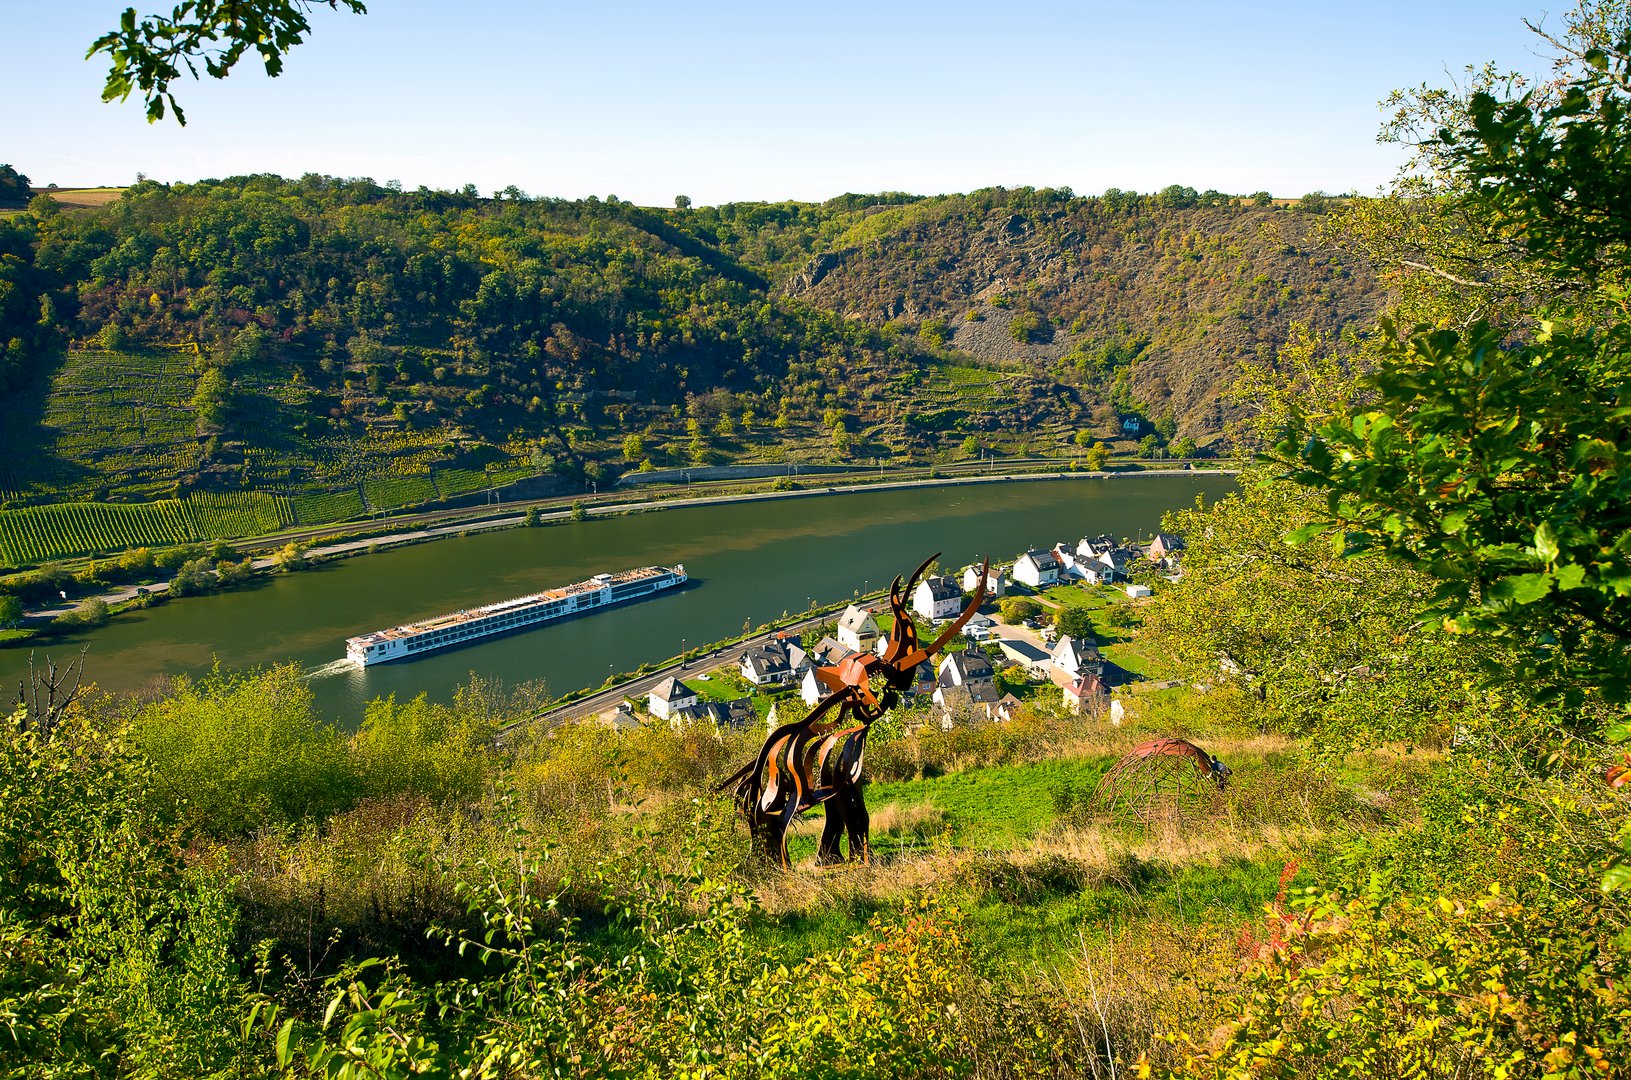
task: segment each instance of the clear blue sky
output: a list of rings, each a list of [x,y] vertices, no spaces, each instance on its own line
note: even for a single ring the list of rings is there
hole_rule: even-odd
[[[862,3],[851,0],[818,4],[513,0],[370,0],[366,17],[315,9],[313,32],[274,81],[246,62],[229,80],[176,84],[190,124],[146,124],[139,103],[101,104],[102,62],[81,59],[90,41],[114,24],[127,0],[0,0],[0,83],[9,104],[0,126],[0,156],[43,185],[129,184],[139,171],[166,182],[253,172],[317,172],[445,188],[473,182],[485,193],[513,184],[534,195],[614,195],[645,204],[667,204],[681,192],[700,204],[745,199],[820,199],[847,191],[959,192],[997,184],[1153,190],[1173,182],[1233,192],[1371,191],[1390,180],[1400,155],[1376,144],[1380,101],[1393,87],[1446,81],[1468,64],[1491,60],[1530,74],[1545,70],[1520,19],[1546,15],[1534,0],[1381,0],[1360,4],[1165,2]]]

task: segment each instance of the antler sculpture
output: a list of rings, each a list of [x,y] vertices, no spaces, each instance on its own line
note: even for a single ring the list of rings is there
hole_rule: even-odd
[[[870,724],[884,715],[912,684],[914,671],[965,626],[985,598],[989,559],[984,563],[974,598],[957,619],[926,647],[922,646],[905,604],[925,570],[938,558],[938,552],[920,565],[903,588],[899,575],[892,582],[890,598],[894,621],[883,653],[856,653],[835,665],[815,668],[815,679],[829,690],[806,718],[772,730],[756,758],[718,786],[718,791],[733,788],[733,796],[749,827],[756,849],[788,866],[786,833],[796,815],[818,804],[827,804],[827,817],[818,854],[818,865],[845,861],[839,844],[847,832],[850,859],[869,860],[869,820],[860,785],[866,736]]]

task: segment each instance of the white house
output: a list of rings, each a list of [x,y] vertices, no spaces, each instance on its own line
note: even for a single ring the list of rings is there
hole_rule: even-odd
[[[962,634],[972,641],[982,642],[994,636],[994,621],[989,617],[976,612],[970,618],[963,628]]]
[[[810,665],[809,659],[802,648],[784,637],[779,637],[743,652],[740,667],[742,676],[755,686],[782,685],[797,680]]]
[[[1083,561],[1072,547],[1064,543],[1057,543],[1051,551],[1060,564],[1060,580],[1085,577],[1082,567]]]
[[[998,566],[989,568],[986,575],[986,594],[988,598],[999,599],[1005,595],[1008,583],[1007,577],[1002,568]],[[971,594],[977,589],[980,581],[980,566],[971,565],[963,569],[962,576],[963,593]]]
[[[853,604],[847,607],[838,622],[836,635],[839,642],[855,652],[864,652],[871,651],[879,638],[880,632],[878,625],[868,610]]]
[[[1077,640],[1065,634],[1053,649],[1051,663],[1060,673],[1071,680],[1085,674],[1103,675],[1103,662],[1095,641],[1090,636]]]
[[[1014,580],[1034,588],[1040,588],[1058,583],[1061,566],[1058,559],[1051,550],[1032,550],[1024,553],[1015,562],[1012,575]]]
[[[1129,549],[1118,546],[1099,554],[1096,559],[1107,571],[1104,579],[1107,583],[1119,580],[1126,580],[1131,577],[1135,553]]]
[[[694,708],[698,701],[698,695],[685,684],[671,676],[662,680],[650,693],[648,700],[648,711],[654,716],[660,719],[668,719],[676,712]]]
[[[1101,534],[1091,537],[1085,537],[1077,542],[1076,548],[1077,554],[1084,559],[1096,559],[1100,554],[1112,550],[1118,546],[1114,538],[1106,534]]]
[[[948,653],[942,660],[938,669],[937,686],[941,688],[968,685],[979,683],[994,685],[995,673],[994,667],[982,651],[971,648],[966,650]]]
[[[914,611],[923,618],[937,622],[956,618],[961,612],[963,604],[963,593],[957,583],[949,577],[935,576],[922,580],[914,592],[912,602]]]

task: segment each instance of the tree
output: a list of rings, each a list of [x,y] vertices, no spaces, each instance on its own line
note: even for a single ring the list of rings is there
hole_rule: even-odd
[[[689,210],[692,206],[692,201],[690,197],[685,195],[677,195],[674,200],[675,208],[681,210]]]
[[[1175,457],[1184,458],[1190,458],[1195,457],[1199,449],[1198,445],[1192,437],[1186,435],[1179,438],[1171,444],[1171,452]]]
[[[268,77],[281,74],[284,53],[301,43],[310,28],[306,15],[317,3],[363,15],[367,12],[363,0],[183,0],[169,16],[151,15],[138,19],[135,8],[126,8],[118,28],[99,37],[90,47],[86,58],[105,52],[111,65],[102,91],[102,101],[125,100],[138,89],[145,102],[149,123],[162,119],[168,109],[183,126],[186,117],[169,88],[184,68],[196,79],[200,62],[211,78],[224,78],[251,47],[259,54]]]
[[[1264,191],[1258,191],[1249,196],[1253,206],[1261,208],[1271,206],[1273,201],[1271,193]]]
[[[1009,624],[1017,624],[1033,618],[1040,612],[1041,608],[1035,601],[1022,597],[1005,597],[999,603],[998,608],[1003,621]]]
[[[1103,471],[1107,468],[1110,457],[1110,448],[1101,441],[1095,441],[1092,446],[1088,449],[1084,459],[1087,468],[1093,471]]]
[[[1631,227],[1623,194],[1631,187],[1631,28],[1624,27],[1609,48],[1590,48],[1554,96],[1500,100],[1486,90],[1473,93],[1464,122],[1439,134],[1437,149],[1463,200],[1499,234],[1521,239],[1532,270],[1564,283],[1534,315],[1539,329],[1523,341],[1484,321],[1461,330],[1381,328],[1378,369],[1364,382],[1374,400],[1310,420],[1310,434],[1286,439],[1277,451],[1298,482],[1326,493],[1327,513],[1295,534],[1300,542],[1331,531],[1346,553],[1378,551],[1424,572],[1437,582],[1431,609],[1452,633],[1509,636],[1520,646],[1510,663],[1556,679],[1556,689],[1578,703],[1592,690],[1621,705],[1631,700],[1631,509],[1623,493],[1631,465],[1631,322],[1624,317],[1623,288],[1631,268]]]
[[[28,205],[33,196],[31,190],[29,178],[21,174],[10,164],[0,164],[0,207],[19,207]]]
[[[196,412],[197,424],[200,434],[219,430],[224,424],[228,414],[228,384],[220,369],[212,367],[205,370],[199,379],[191,402]]]
[[[1095,626],[1090,612],[1084,607],[1066,606],[1057,613],[1054,624],[1059,633],[1079,640],[1093,637],[1095,633]]]
[[[1159,437],[1154,434],[1144,435],[1139,444],[1139,449],[1141,456],[1148,458],[1153,458],[1160,444]]]
[[[20,623],[24,615],[24,606],[20,598],[9,594],[0,594],[0,628],[11,628]]]
[[[626,462],[638,462],[644,459],[646,452],[644,441],[641,435],[637,433],[630,433],[622,439],[622,455]]]
[[[170,596],[183,597],[207,591],[215,586],[215,580],[209,558],[198,558],[187,561],[180,567],[170,582]]]

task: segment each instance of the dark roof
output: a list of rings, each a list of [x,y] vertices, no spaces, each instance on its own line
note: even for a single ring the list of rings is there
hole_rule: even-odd
[[[695,696],[695,692],[685,684],[674,677],[670,676],[659,682],[651,692],[651,696],[664,701],[668,701],[689,696]]]
[[[922,585],[927,586],[933,600],[938,601],[962,597],[962,589],[950,577],[937,577],[925,578]]]
[[[1056,567],[1059,565],[1059,560],[1052,550],[1037,550],[1026,551],[1022,557],[1028,557],[1040,568],[1045,568],[1051,564]]]
[[[948,653],[942,668],[949,667],[957,672],[965,683],[970,680],[991,680],[994,676],[994,666],[982,651],[971,649]]]

